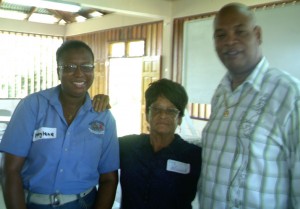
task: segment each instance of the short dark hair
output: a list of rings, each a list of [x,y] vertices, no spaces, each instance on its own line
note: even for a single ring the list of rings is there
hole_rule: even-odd
[[[188,102],[188,96],[183,86],[178,83],[175,82],[164,78],[151,83],[145,93],[146,105],[146,113],[150,112],[149,111],[149,108],[153,102],[154,103],[157,99],[158,97],[162,96],[168,99],[171,103],[175,105],[176,108],[180,111],[179,116],[184,116],[184,112],[187,104]]]
[[[86,49],[91,53],[93,61],[94,59],[94,55],[92,50],[87,44],[82,41],[76,40],[66,40],[68,41],[64,41],[61,46],[57,49],[56,54],[56,60],[58,64],[60,60],[63,56],[65,52],[71,49],[85,48]]]
[[[251,9],[251,8],[241,3],[230,3],[224,6],[219,10],[215,16],[214,21],[214,26],[220,15],[221,14],[225,12],[228,12],[237,11],[246,16],[247,16],[254,26],[255,26],[256,23],[255,18],[254,12]]]

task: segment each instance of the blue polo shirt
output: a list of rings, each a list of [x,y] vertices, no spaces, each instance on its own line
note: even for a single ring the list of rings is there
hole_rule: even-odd
[[[116,132],[116,127],[115,120],[109,110],[100,113],[93,111],[91,100],[87,93],[85,102],[78,112],[77,116],[69,126],[65,120],[61,104],[59,100],[60,85],[53,88],[32,94],[21,100],[14,113],[0,144],[0,151],[10,153],[14,155],[27,158],[21,172],[24,188],[36,193],[49,194],[55,193],[70,194],[77,194],[86,190],[98,184],[99,175],[105,173],[117,170],[119,167],[119,147]]]
[[[119,138],[120,148],[120,165],[121,173],[120,180],[122,192],[121,209],[192,209],[191,204],[195,197],[197,189],[197,184],[200,173],[201,165],[201,148],[187,142],[182,139],[179,135],[175,135],[174,141],[167,147],[158,152],[154,152],[150,143],[149,135],[144,134],[140,135],[131,135]]]

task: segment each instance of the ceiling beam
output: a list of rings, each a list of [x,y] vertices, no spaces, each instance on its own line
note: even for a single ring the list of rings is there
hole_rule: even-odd
[[[59,19],[59,21],[58,22],[62,20],[66,21],[66,22],[68,21],[64,20],[63,16],[58,12],[55,10],[47,9],[50,13],[54,14],[55,17]]]
[[[27,18],[26,16],[25,20],[29,20],[30,16],[38,9],[35,7],[31,7],[29,13],[27,13]]]
[[[75,22],[75,18],[72,16],[74,15],[72,15],[67,12],[63,12],[61,11],[48,9],[48,11],[49,11],[61,20],[63,20],[68,24],[74,22]]]
[[[150,0],[132,0],[128,1],[120,0],[109,1],[105,0],[65,0],[67,2],[77,3],[85,7],[96,8],[101,9],[105,11],[110,11],[119,13],[151,18],[160,18],[171,17],[172,13],[172,1],[154,0],[148,1]]]

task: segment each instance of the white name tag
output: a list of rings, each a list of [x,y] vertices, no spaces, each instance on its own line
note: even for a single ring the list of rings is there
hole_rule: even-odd
[[[167,170],[170,171],[183,174],[186,174],[190,173],[190,164],[177,161],[169,159],[167,162]]]
[[[42,127],[34,131],[33,140],[34,141],[36,141],[42,139],[51,139],[56,138],[56,133],[57,129],[55,128]]]

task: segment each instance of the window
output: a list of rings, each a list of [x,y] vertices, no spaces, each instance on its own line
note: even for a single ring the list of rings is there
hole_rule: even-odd
[[[55,86],[60,82],[57,77],[56,64],[56,58],[55,54],[57,49],[63,41],[62,37],[58,37],[42,35],[20,33],[0,31],[0,64],[1,68],[0,75],[0,98],[22,98],[32,93]]]
[[[192,103],[188,105],[188,111],[190,115],[191,118],[194,119],[199,120],[203,120],[208,121],[211,113],[211,105],[209,104],[202,104],[196,103]]]
[[[127,54],[129,57],[144,56],[145,46],[144,41],[131,41],[133,42],[128,42],[127,45]]]
[[[109,56],[112,57],[124,57],[125,55],[125,43],[123,42],[116,42],[118,43],[114,43],[110,44],[109,51]]]
[[[120,42],[111,43],[109,46],[109,56],[117,58],[118,57],[139,57],[144,56],[145,52],[145,42],[141,40],[141,41]]]

